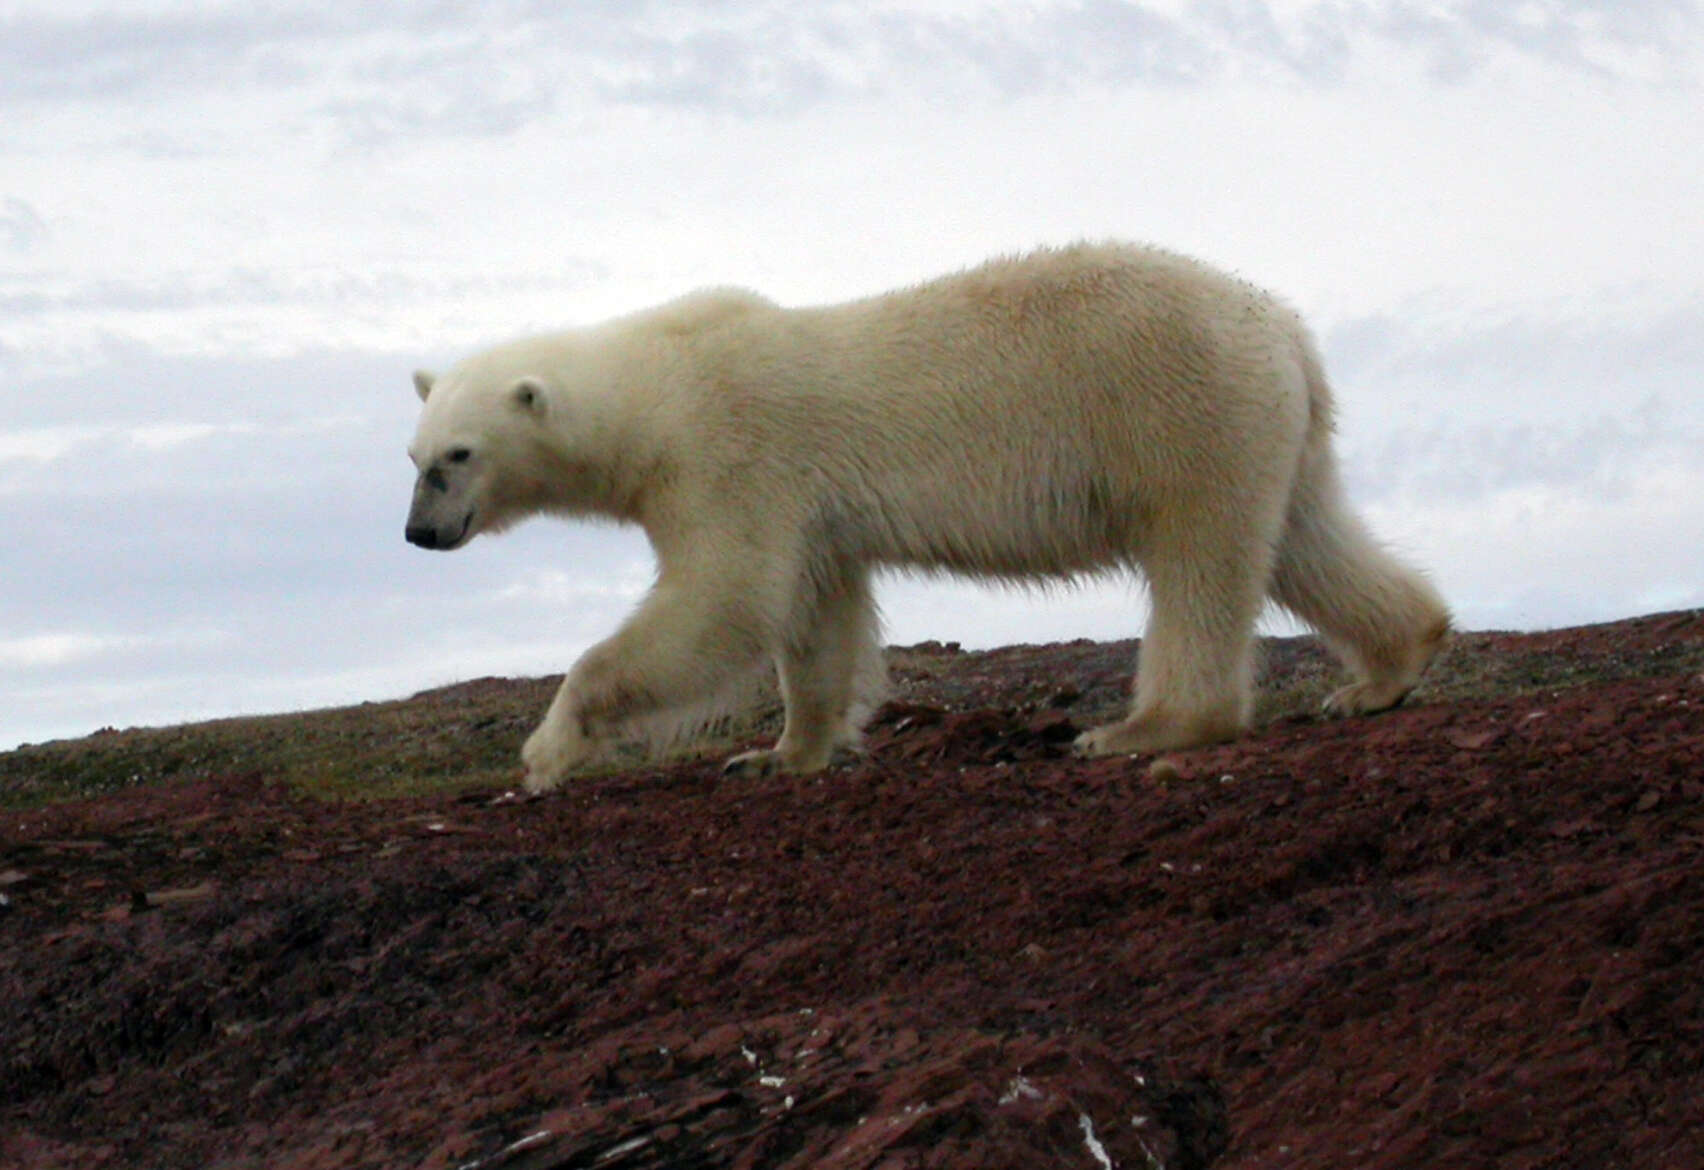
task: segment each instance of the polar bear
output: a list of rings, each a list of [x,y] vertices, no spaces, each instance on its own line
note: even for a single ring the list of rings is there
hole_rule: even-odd
[[[1332,448],[1333,404],[1316,347],[1296,315],[1267,293],[1185,257],[1133,244],[1083,244],[1006,259],[888,294],[825,307],[784,308],[747,291],[709,290],[597,326],[515,341],[472,356],[441,377],[415,374],[423,409],[409,452],[418,472],[405,536],[423,548],[449,550],[536,513],[608,517],[642,527],[659,562],[656,584],[620,630],[578,659],[522,752],[529,791],[549,790],[612,741],[638,734],[655,740],[700,724],[767,660],[776,666],[786,715],[775,747],[735,756],[732,772],[816,771],[856,740],[885,678],[870,575],[882,567],[951,572],[1014,582],[1132,568],[1145,577],[1152,603],[1128,716],[1080,735],[1079,754],[1141,754],[1234,738],[1250,719],[1254,625],[1268,597],[1319,631],[1354,675],[1326,704],[1332,714],[1373,712],[1400,703],[1448,636],[1451,616],[1429,581],[1378,546],[1345,501]]]

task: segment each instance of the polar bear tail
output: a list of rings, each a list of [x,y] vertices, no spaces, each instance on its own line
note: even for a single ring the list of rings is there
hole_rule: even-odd
[[[1332,445],[1333,412],[1330,392],[1317,351],[1308,343],[1302,359],[1310,398],[1310,418],[1269,588],[1272,599],[1317,630],[1355,676],[1354,683],[1333,695],[1326,705],[1333,713],[1352,714],[1381,710],[1402,701],[1448,638],[1451,621],[1446,605],[1426,577],[1391,554],[1371,534],[1345,498]]]

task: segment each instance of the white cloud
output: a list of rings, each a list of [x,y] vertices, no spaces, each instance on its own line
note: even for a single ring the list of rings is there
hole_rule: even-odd
[[[23,199],[11,196],[0,199],[0,251],[8,251],[21,254],[29,252],[48,238],[49,232],[46,222],[33,205]]]
[[[1695,61],[1698,14],[1691,4],[1558,2],[1517,5],[1481,0],[1357,4],[1233,1],[1134,4],[1111,0],[1062,0],[1017,6],[999,3],[785,4],[773,1],[736,4],[415,5],[104,5],[24,4],[0,23],[0,90],[13,103],[124,106],[133,123],[87,128],[143,151],[203,153],[208,140],[183,134],[177,112],[200,103],[199,135],[259,107],[275,115],[282,134],[299,140],[329,133],[343,147],[508,135],[537,122],[600,117],[613,107],[753,117],[791,116],[822,105],[911,92],[961,100],[1108,87],[1264,83],[1333,87],[1394,50],[1451,82],[1518,64],[1628,81],[1665,85],[1687,76]],[[220,95],[221,110],[206,108],[208,94]]]
[[[305,442],[328,441],[371,426],[367,417],[350,415],[312,417],[283,424],[262,425],[258,422],[225,422],[165,421],[124,426],[53,425],[0,432],[0,496],[66,486],[65,474],[86,480],[91,469],[99,467],[98,491],[120,491],[140,467],[158,467],[155,457],[173,452],[190,458],[171,464],[173,477],[189,479],[198,468],[197,459],[206,459],[221,442],[248,449],[237,461],[245,469]],[[217,463],[198,465],[211,478],[220,478]]]
[[[1704,607],[1704,514],[1694,502],[1704,498],[1704,473],[1693,448],[1664,451],[1646,463],[1626,469],[1612,490],[1524,481],[1475,496],[1434,499],[1416,497],[1368,508],[1377,529],[1393,543],[1432,568],[1466,628],[1534,628],[1603,621],[1664,608]]]
[[[225,632],[209,629],[178,632],[166,635],[105,634],[86,631],[67,631],[0,639],[0,666],[19,671],[55,670],[73,666],[85,668],[102,660],[151,652],[208,647],[226,641]]]
[[[12,669],[25,669],[63,666],[68,664],[97,658],[114,650],[135,648],[139,640],[132,638],[112,638],[91,634],[61,633],[0,640],[0,663]]]
[[[0,464],[10,461],[49,462],[63,457],[77,447],[91,440],[101,433],[100,428],[65,426],[26,429],[0,433]]]
[[[1088,5],[972,19],[950,11],[914,18],[828,9],[816,17],[886,80],[811,107],[753,117],[690,102],[657,110],[584,92],[497,136],[448,143],[415,128],[385,147],[347,144],[299,94],[352,91],[350,81],[318,76],[302,89],[240,86],[227,95],[124,104],[99,118],[57,106],[33,144],[8,156],[9,185],[57,225],[32,267],[0,268],[0,361],[86,363],[114,341],[192,353],[286,354],[305,348],[458,348],[508,332],[609,315],[707,282],[754,282],[788,299],[827,299],[923,275],[994,251],[1080,235],[1137,235],[1210,256],[1286,292],[1324,321],[1360,315],[1429,288],[1483,307],[1553,295],[1608,296],[1643,280],[1657,296],[1696,293],[1704,252],[1694,194],[1704,188],[1704,145],[1695,82],[1654,89],[1548,63],[1512,80],[1475,74],[1447,85],[1415,80],[1392,36],[1357,44],[1343,80],[1321,84],[1259,74],[1192,85],[1152,84],[1070,64],[1074,50],[1112,52],[1111,7]],[[206,152],[154,158],[52,126],[53,115],[90,125],[194,136]],[[990,87],[985,78],[988,37],[1061,67],[1056,82]],[[434,72],[389,61],[384,87],[465,104]],[[592,35],[572,42],[635,69],[653,58]],[[683,16],[596,17],[593,29],[680,24]],[[717,9],[693,22],[644,34],[662,39],[700,35]],[[1339,17],[1311,8],[1279,13],[1276,28]],[[760,5],[745,21],[766,27],[782,18]],[[1089,21],[1060,40],[1053,28]]]
[[[616,571],[592,577],[556,569],[530,569],[514,580],[494,590],[493,600],[506,604],[569,606],[636,602],[650,586],[655,576],[653,567],[647,562],[632,562]]]

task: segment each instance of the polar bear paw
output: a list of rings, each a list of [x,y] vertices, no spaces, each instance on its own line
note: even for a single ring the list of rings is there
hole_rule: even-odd
[[[724,764],[723,774],[727,776],[756,779],[786,773],[806,775],[818,772],[831,766],[855,762],[862,755],[856,745],[842,744],[827,752],[809,755],[785,751],[780,748],[748,751],[732,757]]]
[[[1401,704],[1415,684],[1411,682],[1380,682],[1363,681],[1351,684],[1334,692],[1324,701],[1322,709],[1327,716],[1344,717],[1381,712]]]
[[[1233,718],[1189,717],[1148,713],[1094,728],[1079,735],[1073,744],[1073,753],[1080,757],[1095,757],[1111,755],[1136,755],[1206,746],[1234,739],[1241,730],[1240,722]]]
[[[529,736],[522,749],[521,756],[525,771],[524,787],[529,794],[539,795],[558,789],[573,770],[587,758],[589,751],[584,738],[578,735],[562,735],[547,720]]]
[[[523,762],[525,769],[523,784],[525,791],[532,795],[542,795],[555,790],[561,786],[567,776],[569,769],[544,763],[536,758],[529,760],[523,752]]]
[[[779,750],[764,749],[745,752],[728,759],[721,770],[725,776],[749,779],[765,778],[787,770],[787,764]]]

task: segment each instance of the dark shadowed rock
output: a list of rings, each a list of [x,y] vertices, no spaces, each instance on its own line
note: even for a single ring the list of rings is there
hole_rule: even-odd
[[[546,1112],[531,1133],[483,1156],[459,1163],[466,1170],[562,1170],[592,1166],[644,1170],[694,1166],[860,1170],[880,1166],[976,1167],[982,1170],[1123,1166],[1202,1170],[1223,1152],[1228,1140],[1222,1096],[1207,1082],[1177,1082],[1148,1067],[1121,1063],[1103,1045],[1085,1040],[895,1026],[906,1011],[877,1001],[834,1014],[799,1012],[716,1028],[675,1050],[659,1048],[652,1037],[600,1049],[582,1072],[589,1083],[615,1087],[573,1107]]]

